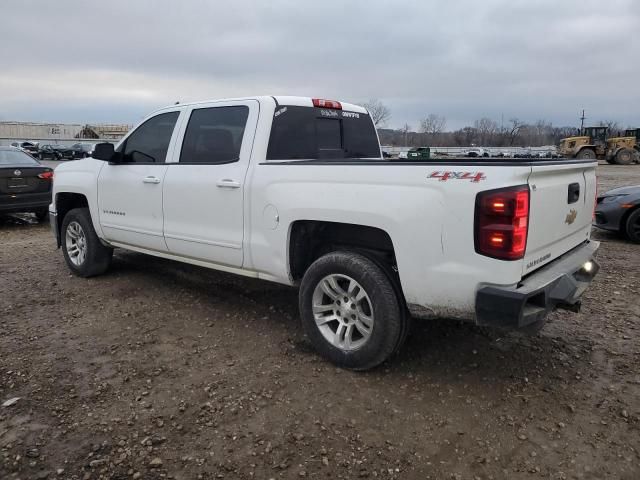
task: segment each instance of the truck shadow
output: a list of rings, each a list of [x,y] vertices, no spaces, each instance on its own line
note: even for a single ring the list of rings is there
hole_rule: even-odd
[[[578,338],[566,329],[554,337],[544,328],[540,334],[531,335],[481,328],[469,323],[452,320],[433,320],[415,320],[406,343],[399,353],[370,373],[374,375],[422,374],[453,382],[461,380],[511,382],[515,378],[531,378],[545,374],[550,385],[556,380],[570,381],[587,368],[591,345],[586,338]],[[254,318],[254,322],[267,323],[285,350],[285,354],[294,356],[304,363],[327,363],[320,359],[304,335],[299,322],[297,289],[285,286],[131,252],[117,251],[109,276],[128,276],[133,283],[145,282],[158,289],[169,288],[184,291],[208,308],[237,312]],[[287,333],[284,339],[281,334],[283,326]],[[123,287],[124,301],[127,287]]]

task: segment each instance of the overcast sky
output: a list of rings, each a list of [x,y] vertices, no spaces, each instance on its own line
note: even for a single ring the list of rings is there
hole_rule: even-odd
[[[449,128],[459,128],[485,115],[499,122],[514,117],[527,121],[546,119],[557,125],[577,125],[580,109],[586,108],[588,121],[616,120],[624,125],[640,126],[640,0],[431,0],[395,1],[273,0],[261,2],[234,0],[112,0],[106,1],[54,0],[0,0],[0,120],[72,122],[136,122],[152,110],[175,102],[260,94],[303,95],[361,103],[377,97],[391,109],[390,127],[398,127],[407,122],[416,128],[421,118],[432,112],[446,116]]]

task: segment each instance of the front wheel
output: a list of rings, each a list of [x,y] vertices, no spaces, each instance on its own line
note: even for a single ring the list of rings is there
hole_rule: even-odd
[[[640,208],[638,208],[631,213],[627,219],[626,226],[626,233],[630,240],[636,243],[640,243]]]
[[[63,255],[68,266],[73,273],[82,277],[89,277],[102,274],[108,270],[112,258],[113,249],[105,246],[101,243],[94,229],[88,208],[77,208],[69,211],[64,218],[61,231]]]
[[[318,259],[308,268],[302,280],[299,297],[299,304],[303,327],[315,348],[320,354],[338,366],[356,370],[370,369],[384,362],[402,343],[407,321],[401,301],[389,277],[381,267],[363,255],[350,252],[332,252]]]
[[[596,155],[595,151],[589,148],[584,148],[577,154],[576,158],[579,159],[585,159],[594,160],[596,159]]]
[[[635,158],[634,150],[628,149],[621,149],[615,156],[615,163],[621,165],[628,165],[634,162]]]

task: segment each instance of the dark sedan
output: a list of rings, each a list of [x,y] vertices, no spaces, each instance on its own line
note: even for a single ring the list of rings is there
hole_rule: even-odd
[[[640,185],[613,189],[598,197],[595,214],[595,226],[607,230],[619,232],[625,234],[633,242],[640,243]]]
[[[92,155],[93,151],[94,144],[86,143],[77,143],[69,147],[62,147],[58,149],[63,159],[75,159],[86,158]]]
[[[43,145],[39,147],[38,154],[38,158],[41,160],[47,160],[45,159],[54,160],[59,160],[63,157],[56,145]]]
[[[48,207],[51,202],[52,191],[53,169],[44,166],[28,154],[14,147],[0,147],[0,214],[22,212],[33,212],[40,221],[44,220],[48,214]]]

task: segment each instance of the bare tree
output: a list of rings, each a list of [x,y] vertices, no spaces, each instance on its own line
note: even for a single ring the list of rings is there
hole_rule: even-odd
[[[515,141],[519,135],[521,130],[525,125],[525,124],[516,118],[511,118],[509,121],[511,125],[508,130],[507,134],[509,141],[509,145],[512,146],[514,145]]]
[[[446,125],[446,118],[442,116],[432,113],[420,121],[420,131],[424,136],[427,143],[431,143],[436,142],[442,132],[443,132]]]
[[[474,143],[478,135],[477,128],[467,126],[457,131],[453,134],[455,142],[457,146],[472,146]]]
[[[446,125],[446,117],[431,113],[425,118],[421,120],[420,125],[420,131],[434,136],[443,132]]]
[[[363,105],[369,112],[376,128],[380,128],[386,125],[387,121],[391,118],[391,114],[389,108],[377,99],[372,99],[368,102]]]
[[[493,138],[499,128],[497,122],[488,118],[484,117],[474,122],[474,127],[478,133],[480,142],[482,146],[486,146],[493,142]]]
[[[597,125],[597,126],[601,126],[608,127],[609,133],[609,135],[615,135],[619,133],[622,129],[620,125],[617,121],[611,120],[608,120],[604,121],[599,121]]]
[[[411,127],[409,124],[405,123],[403,127],[400,130],[404,136],[404,142],[405,146],[408,146],[408,136],[410,131],[411,133]]]

